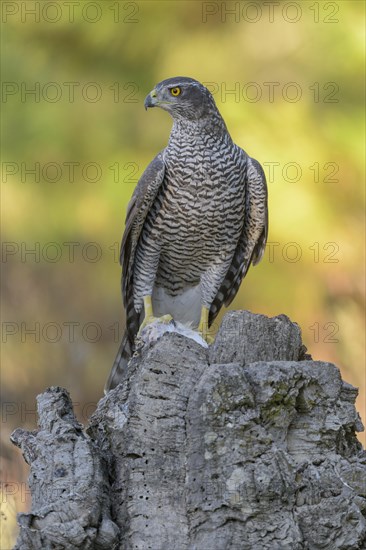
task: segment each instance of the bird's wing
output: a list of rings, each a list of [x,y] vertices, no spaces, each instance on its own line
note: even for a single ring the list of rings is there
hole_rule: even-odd
[[[162,183],[164,178],[165,168],[163,157],[164,150],[157,155],[145,170],[138,182],[132,197],[128,205],[126,217],[125,228],[121,245],[120,260],[122,267],[122,290],[123,302],[128,314],[127,302],[131,293],[131,286],[135,253],[137,244],[147,215]]]
[[[224,303],[226,307],[231,303],[238,291],[241,283],[247,272],[251,264],[256,265],[262,259],[266,244],[268,232],[267,186],[264,172],[260,164],[254,159],[247,157],[245,176],[245,214],[243,228],[230,266],[223,282],[210,308],[209,323],[213,322]],[[244,151],[241,152],[246,155]]]

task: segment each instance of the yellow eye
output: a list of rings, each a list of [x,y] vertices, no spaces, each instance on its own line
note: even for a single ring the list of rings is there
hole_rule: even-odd
[[[170,91],[171,94],[176,97],[177,96],[179,96],[181,92],[181,88],[177,87],[173,87],[175,88],[171,88]]]

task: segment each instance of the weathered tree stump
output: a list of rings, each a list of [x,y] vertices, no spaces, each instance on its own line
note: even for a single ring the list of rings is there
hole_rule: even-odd
[[[354,405],[357,390],[342,380],[336,365],[311,360],[302,344],[299,327],[283,315],[272,319],[247,312],[230,312],[225,317],[214,344],[208,350],[181,334],[164,334],[158,341],[145,345],[130,362],[123,382],[101,400],[85,433],[75,419],[67,391],[52,387],[38,398],[40,430],[32,433],[17,430],[13,435],[13,442],[21,447],[31,470],[32,512],[19,517],[20,532],[16,549],[77,549],[81,548],[139,550],[269,550],[366,549],[366,456],[354,433],[363,429]]]
[[[32,511],[28,514],[18,514],[18,520],[20,531],[15,549],[24,550],[91,548],[110,549],[117,539],[118,528],[110,519],[110,503],[107,471],[97,445],[87,436],[73,414],[72,405],[68,392],[60,387],[52,387],[38,397],[39,430],[35,432],[27,432],[18,428],[11,436],[12,442],[21,448],[25,459],[31,466],[29,484],[32,496]]]

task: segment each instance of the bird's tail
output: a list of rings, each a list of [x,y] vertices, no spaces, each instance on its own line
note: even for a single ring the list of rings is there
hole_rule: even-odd
[[[125,331],[115,359],[110,373],[104,388],[104,392],[106,393],[115,388],[122,380],[127,367],[128,362],[132,356],[133,352],[132,346],[129,337],[128,339],[127,331]]]

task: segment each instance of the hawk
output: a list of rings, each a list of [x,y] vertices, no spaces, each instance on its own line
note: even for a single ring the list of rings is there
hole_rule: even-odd
[[[159,318],[164,322],[172,319],[199,331],[208,340],[207,331],[223,305],[228,306],[234,298],[251,264],[256,265],[262,258],[266,244],[268,228],[267,187],[264,173],[260,164],[234,143],[208,89],[196,80],[186,77],[176,77],[161,81],[146,97],[145,108],[160,107],[172,116],[173,124],[168,144],[150,163],[140,178],[127,209],[125,229],[121,246],[122,284],[123,303],[126,311],[126,330],[105,388],[107,392],[118,384],[129,359],[133,354],[135,337],[145,326]]]

